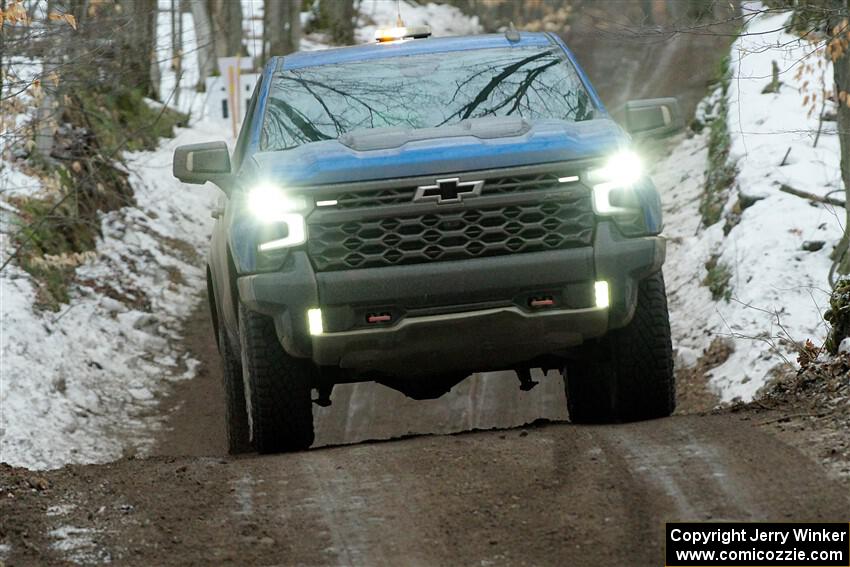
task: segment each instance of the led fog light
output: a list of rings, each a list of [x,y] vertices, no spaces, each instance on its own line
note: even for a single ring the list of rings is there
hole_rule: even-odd
[[[594,285],[596,308],[605,308],[609,307],[610,300],[609,297],[609,286],[607,281],[597,281]]]
[[[307,312],[308,325],[310,334],[314,336],[322,335],[324,331],[323,326],[323,322],[321,309],[309,309]]]

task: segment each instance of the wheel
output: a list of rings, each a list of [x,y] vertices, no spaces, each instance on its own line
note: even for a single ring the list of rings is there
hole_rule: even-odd
[[[596,423],[634,421],[668,416],[675,410],[675,381],[673,371],[673,356],[665,287],[663,276],[660,271],[639,283],[637,304],[634,318],[626,327],[611,332],[598,342],[590,355],[569,363],[566,370],[565,381],[568,409],[571,421],[575,423]]]
[[[253,449],[250,439],[250,431],[248,413],[246,404],[242,365],[239,356],[234,351],[223,329],[219,326],[218,335],[218,344],[221,355],[223,383],[225,395],[225,419],[229,454],[238,454],[248,452]]]
[[[243,373],[249,402],[249,417],[252,429],[252,440],[260,453],[269,453],[307,449],[314,440],[311,391],[314,370],[310,361],[293,358],[286,353],[278,341],[273,321],[268,317],[248,310],[240,304],[239,317]]]

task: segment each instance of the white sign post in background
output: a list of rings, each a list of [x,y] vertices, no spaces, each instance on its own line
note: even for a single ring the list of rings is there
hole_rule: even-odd
[[[246,110],[247,102],[257,80],[257,74],[250,73],[242,74],[242,70],[249,70],[253,67],[249,57],[223,57],[218,59],[218,64],[220,75],[207,78],[208,106],[208,117],[229,121],[234,139],[237,135]]]

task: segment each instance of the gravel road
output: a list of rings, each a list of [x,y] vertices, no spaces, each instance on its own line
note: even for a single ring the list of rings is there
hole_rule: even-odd
[[[850,504],[847,483],[827,475],[822,466],[783,441],[749,412],[691,415],[627,425],[575,426],[566,422],[561,378],[550,376],[528,394],[519,391],[512,375],[490,375],[469,380],[439,402],[410,402],[384,387],[364,385],[337,389],[332,407],[317,413],[319,447],[296,455],[225,457],[216,359],[200,313],[197,328],[187,339],[198,356],[207,361],[197,379],[179,386],[171,401],[170,429],[163,432],[157,456],[102,465],[72,466],[45,474],[0,467],[0,556],[9,565],[96,564],[108,561],[121,565],[574,565],[662,565],[664,521],[679,520],[847,521]]]

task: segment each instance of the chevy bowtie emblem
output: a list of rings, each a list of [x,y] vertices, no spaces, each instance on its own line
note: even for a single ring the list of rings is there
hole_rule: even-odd
[[[474,181],[460,182],[459,178],[437,179],[434,185],[418,186],[414,198],[414,202],[428,202],[432,201],[441,204],[460,203],[464,198],[480,196],[484,184],[484,180]]]

